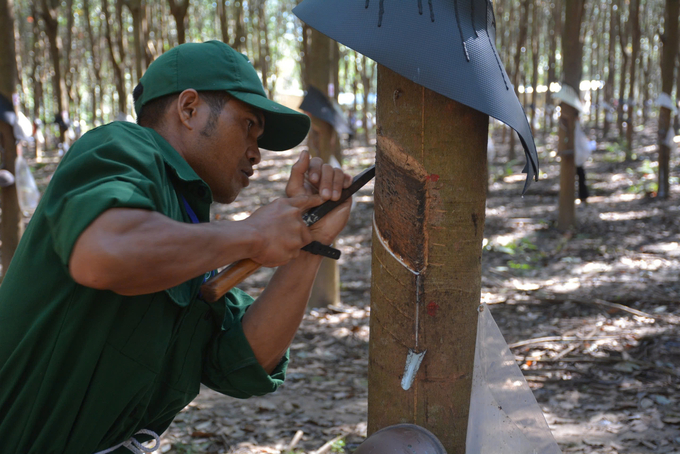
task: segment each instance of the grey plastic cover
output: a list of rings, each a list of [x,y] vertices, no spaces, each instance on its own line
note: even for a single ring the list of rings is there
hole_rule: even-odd
[[[328,123],[340,134],[351,134],[352,132],[349,122],[345,117],[339,106],[330,100],[319,90],[315,87],[310,85],[299,107],[299,109],[312,115]]]
[[[304,0],[292,11],[305,23],[338,42],[368,57],[418,84],[497,119],[517,131],[528,161],[523,171],[527,174],[526,189],[532,178],[538,179],[538,156],[528,121],[495,47],[495,19],[491,0]]]

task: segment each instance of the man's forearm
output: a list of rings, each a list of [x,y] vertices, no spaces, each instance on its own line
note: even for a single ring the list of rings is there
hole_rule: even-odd
[[[69,264],[70,271],[76,282],[94,288],[110,290],[125,295],[133,295],[151,293],[173,287],[213,269],[249,256],[257,242],[255,234],[242,223],[234,222],[230,228],[225,228],[224,224],[188,224],[175,221],[155,212],[133,209],[112,209],[101,215],[79,238],[74,247]]]
[[[303,252],[299,257],[278,269],[261,295],[253,304],[246,313],[243,319],[243,330],[258,361],[269,374],[274,369],[290,344],[302,320],[311,291],[312,286],[320,265],[322,257]]]

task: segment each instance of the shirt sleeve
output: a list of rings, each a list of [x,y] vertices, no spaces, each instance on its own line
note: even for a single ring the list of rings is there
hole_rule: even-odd
[[[221,330],[215,338],[208,350],[205,361],[202,380],[203,384],[218,392],[238,398],[245,398],[267,394],[276,391],[283,382],[289,359],[289,352],[286,353],[272,373],[268,374],[256,359],[248,341],[243,333],[241,321],[246,310],[252,303],[253,299],[243,292],[237,289],[233,289],[224,298],[226,306]]]
[[[153,153],[153,149],[143,142],[131,139],[126,142],[113,138],[99,137],[101,142],[86,137],[84,142],[76,143],[65,157],[56,173],[45,196],[45,214],[54,241],[55,249],[63,264],[67,267],[74,244],[82,232],[99,216],[106,210],[119,207],[138,208],[159,211],[161,202],[158,188],[161,183],[161,173],[158,167],[163,165],[159,153]]]

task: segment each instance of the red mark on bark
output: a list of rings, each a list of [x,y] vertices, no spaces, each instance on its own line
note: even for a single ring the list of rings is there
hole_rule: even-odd
[[[434,182],[437,182],[439,179],[440,178],[439,175],[435,174],[430,174],[427,178],[427,180]]]
[[[434,302],[430,302],[427,306],[427,312],[429,316],[434,317],[435,317],[438,310],[440,306]]]

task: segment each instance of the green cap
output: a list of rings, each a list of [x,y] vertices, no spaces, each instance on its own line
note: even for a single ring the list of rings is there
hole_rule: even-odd
[[[213,40],[202,43],[188,43],[182,44],[162,54],[150,65],[140,80],[143,90],[134,105],[138,117],[143,105],[156,98],[190,89],[198,91],[213,91],[224,90],[234,97],[263,111],[265,118],[265,130],[258,142],[259,146],[266,149],[278,151],[290,149],[298,145],[306,136],[310,127],[310,118],[306,115],[283,106],[267,98],[258,75],[246,56],[236,51],[223,42]]]

